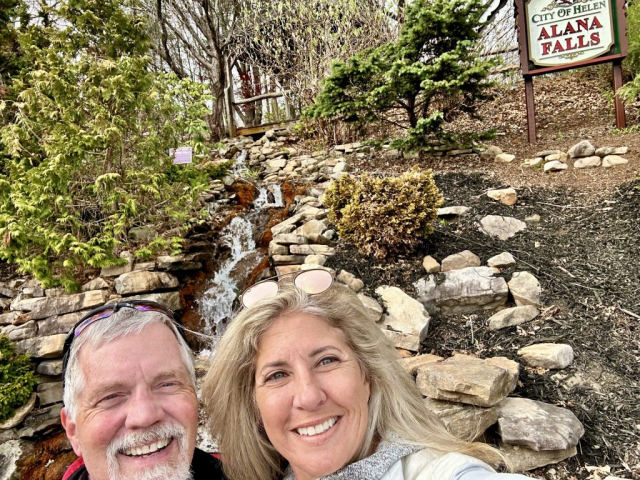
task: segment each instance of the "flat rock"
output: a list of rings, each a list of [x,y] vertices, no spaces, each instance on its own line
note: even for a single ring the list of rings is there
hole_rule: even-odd
[[[442,260],[441,271],[444,272],[470,267],[479,267],[482,263],[480,258],[469,250],[466,250],[449,256]]]
[[[283,234],[273,235],[272,242],[282,245],[290,245],[294,244],[298,245],[307,244],[310,242],[306,236],[294,233],[281,233]]]
[[[569,157],[566,153],[562,152],[558,152],[558,153],[551,154],[544,158],[545,163],[548,162],[555,161],[559,161],[563,163],[566,163]]]
[[[420,347],[420,340],[418,336],[401,332],[398,332],[386,329],[382,329],[384,334],[390,342],[395,348],[407,350],[413,352],[417,352]]]
[[[499,163],[511,163],[516,157],[515,155],[504,153],[502,153],[495,156],[494,162]]]
[[[91,291],[96,290],[109,289],[110,287],[109,283],[101,277],[97,277],[82,285],[81,290],[83,292]]]
[[[31,338],[37,335],[38,329],[35,321],[32,320],[18,326],[11,325],[6,327],[3,327],[0,331],[3,334],[7,335],[10,340],[14,342]]]
[[[271,258],[272,257],[279,255],[287,255],[289,254],[289,250],[288,246],[280,244],[275,241],[271,241],[269,244],[268,250],[268,254]]]
[[[345,270],[341,270],[339,276],[338,274],[337,279],[346,285],[352,290],[357,293],[361,291],[364,287],[364,282],[351,273]]]
[[[535,157],[538,157],[545,158],[551,155],[564,153],[563,151],[559,150],[555,149],[557,150],[546,150],[535,153]]]
[[[501,452],[505,455],[514,472],[523,472],[536,469],[548,465],[560,462],[577,454],[577,450],[575,446],[562,450],[552,450],[536,451],[523,446],[516,446],[505,444],[501,441],[500,448]]]
[[[62,357],[64,342],[66,338],[66,334],[58,334],[49,336],[32,338],[14,343],[18,352],[27,354],[36,359],[43,359],[60,358]]]
[[[174,271],[185,271],[202,269],[202,263],[196,259],[200,257],[196,254],[181,254],[179,255],[171,255],[159,256],[157,259],[157,267],[159,270]]]
[[[506,240],[514,236],[518,233],[526,229],[526,223],[513,217],[492,215],[488,215],[480,220],[480,230],[484,233],[492,237],[496,237],[501,240]]]
[[[487,196],[492,199],[498,201],[503,204],[510,206],[514,205],[517,201],[517,193],[515,189],[511,188],[505,189],[495,189],[487,191]]]
[[[511,279],[508,283],[508,287],[514,299],[517,306],[530,305],[539,308],[541,307],[541,287],[539,282],[535,276],[528,272],[514,272]]]
[[[624,158],[617,155],[609,155],[604,157],[602,161],[602,165],[604,168],[608,168],[619,165],[626,164],[628,163],[628,160]]]
[[[492,267],[470,267],[462,269],[430,275],[419,280],[415,284],[417,295],[417,300],[423,304],[429,313],[473,313],[479,310],[489,310],[505,304],[508,296],[508,288],[504,277],[495,277]]]
[[[528,399],[520,398],[507,398],[498,403],[498,431],[504,443],[511,445],[521,445],[536,451],[547,450],[565,450],[575,446],[584,433],[584,427],[574,414],[567,409]]]
[[[305,257],[304,263],[307,264],[319,265],[321,266],[325,265],[327,260],[327,257],[323,255],[309,255]]]
[[[571,147],[567,152],[571,158],[577,158],[593,156],[595,153],[595,148],[588,140],[584,140]]]
[[[398,360],[405,370],[412,375],[415,375],[420,367],[427,364],[441,361],[444,359],[440,356],[429,354],[422,354],[424,355],[419,355],[400,359]]]
[[[316,244],[308,244],[304,245],[290,245],[289,250],[292,255],[316,255],[331,256],[335,254],[335,248],[326,245]]]
[[[69,295],[58,297],[48,297],[37,299],[39,301],[31,306],[31,319],[36,320],[52,316],[59,315],[92,308],[99,306],[105,303],[108,297],[108,292],[101,290],[94,290],[78,294]]]
[[[40,406],[44,406],[55,403],[62,402],[63,392],[62,381],[56,382],[42,383],[37,386],[37,391],[38,397],[40,401]]]
[[[366,295],[362,294],[358,294],[357,297],[362,303],[365,309],[369,313],[369,317],[375,322],[381,321],[383,314],[383,307],[374,299]]]
[[[542,165],[543,161],[543,157],[536,157],[531,159],[527,159],[524,161],[522,166],[526,168],[536,168],[541,165]]]
[[[179,285],[179,281],[174,275],[164,272],[133,271],[119,276],[115,281],[115,288],[117,293],[121,295],[126,295],[138,293],[150,292],[156,290],[175,288]]]
[[[328,229],[328,225],[326,220],[318,220],[314,219],[304,223],[302,226],[301,226],[296,229],[295,233],[304,237],[308,240],[304,243],[308,243],[319,244],[326,243],[326,238],[322,236],[323,232]]]
[[[599,167],[602,162],[601,157],[597,156],[590,156],[588,157],[580,158],[575,161],[573,165],[575,169],[585,169]]]
[[[47,336],[59,334],[67,334],[73,326],[77,323],[84,314],[88,313],[89,310],[82,310],[77,312],[73,312],[68,314],[52,316],[42,320],[38,321],[38,336]]]
[[[552,161],[545,163],[545,164],[543,168],[544,172],[551,172],[560,171],[568,169],[568,165],[565,163],[558,161]]]
[[[504,268],[508,268],[516,265],[516,262],[513,256],[508,252],[504,252],[488,259],[487,264],[489,267]]]
[[[440,272],[441,268],[441,265],[431,256],[425,256],[422,263],[423,267],[427,273],[435,273]]]
[[[39,373],[43,375],[53,376],[57,376],[62,374],[62,366],[63,362],[60,358],[55,360],[46,360],[39,363],[36,370],[38,374]]]
[[[524,306],[519,306],[505,309],[498,312],[488,319],[489,328],[491,331],[495,331],[514,326],[531,321],[539,315],[539,310],[533,306],[529,305]]]
[[[421,303],[408,295],[399,288],[391,286],[382,286],[377,288],[375,292],[379,295],[383,306],[386,310],[386,313],[383,317],[383,325],[393,330],[409,334],[416,335],[422,340],[426,337],[430,320],[430,316]]]
[[[3,326],[12,324],[17,317],[21,315],[20,311],[11,311],[6,313],[0,314],[0,326]]]
[[[448,359],[437,363],[429,363],[418,368],[416,382],[419,389],[423,395],[436,399],[449,401],[485,407],[493,406],[508,396],[515,388],[518,376],[518,364],[505,358],[501,358],[496,363],[464,355],[456,355]]]
[[[626,145],[622,147],[601,147],[595,150],[595,155],[600,157],[604,157],[610,155],[624,155],[628,153],[629,149]]]
[[[447,207],[443,207],[436,210],[438,217],[446,218],[450,218],[464,215],[470,211],[470,207],[462,206],[451,206]]]
[[[562,369],[567,367],[573,362],[574,354],[572,347],[567,344],[541,343],[522,348],[517,352],[528,365],[535,367],[539,367],[547,369]]]
[[[28,401],[22,406],[16,409],[14,413],[11,418],[9,418],[0,424],[0,431],[4,430],[8,430],[16,427],[23,422],[26,417],[33,409],[35,405],[37,396],[35,392],[30,397]]]
[[[428,398],[425,398],[425,404],[426,408],[442,420],[449,432],[453,435],[461,439],[468,441],[472,441],[484,433],[486,429],[496,423],[498,419],[497,407],[484,408],[471,405],[466,405]]]

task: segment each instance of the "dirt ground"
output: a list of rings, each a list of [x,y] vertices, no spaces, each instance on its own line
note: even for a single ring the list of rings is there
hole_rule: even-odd
[[[461,118],[457,128],[463,129],[496,126],[500,134],[493,143],[518,157],[511,165],[482,161],[477,155],[423,159],[419,163],[433,169],[447,206],[464,205],[472,208],[470,214],[453,223],[439,225],[422,250],[404,258],[377,260],[359,255],[353,248],[341,243],[338,255],[330,260],[331,266],[347,269],[363,279],[371,295],[378,285],[397,285],[412,295],[414,282],[423,276],[422,259],[427,254],[439,259],[468,248],[483,260],[507,250],[517,258],[517,271],[528,270],[539,279],[543,288],[543,315],[531,323],[497,332],[489,332],[486,321],[490,314],[436,317],[423,350],[447,357],[458,350],[486,357],[500,355],[517,360],[517,349],[540,342],[560,342],[572,345],[576,358],[571,366],[560,372],[524,368],[515,394],[570,408],[584,424],[586,432],[579,445],[577,457],[531,473],[544,479],[604,479],[607,475],[640,480],[640,187],[640,132],[615,134],[612,106],[600,92],[599,78],[585,74],[536,79],[539,141],[535,146],[527,144],[523,84],[503,90],[494,101],[482,107],[484,123]],[[596,146],[629,146],[629,164],[608,169],[570,170],[552,174],[520,167],[523,160],[546,148],[566,150],[581,139],[588,139]],[[509,215],[523,220],[534,213],[540,215],[541,223],[529,225],[526,231],[505,242],[490,238],[478,231],[477,222],[487,214]],[[417,161],[393,161],[364,159],[353,170],[390,174],[402,172]],[[484,195],[489,188],[516,187],[519,199],[514,207],[503,206]],[[632,106],[627,113],[631,124],[638,118]],[[509,277],[514,269],[503,272]]]

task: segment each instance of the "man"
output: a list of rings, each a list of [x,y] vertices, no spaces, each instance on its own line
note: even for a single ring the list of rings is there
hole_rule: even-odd
[[[63,362],[64,406],[61,412],[61,420],[75,453],[80,457],[65,474],[64,480],[209,480],[224,479],[220,463],[216,458],[195,448],[198,413],[193,356],[174,320],[173,313],[155,302],[133,301],[102,306],[90,312],[79,321],[67,337]]]

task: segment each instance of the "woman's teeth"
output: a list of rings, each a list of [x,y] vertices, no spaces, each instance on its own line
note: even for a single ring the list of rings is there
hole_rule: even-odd
[[[336,424],[338,417],[334,417],[329,419],[322,423],[317,425],[308,427],[304,427],[296,429],[297,433],[304,436],[312,436],[320,434],[326,431]]]
[[[171,437],[159,440],[157,442],[139,447],[132,447],[123,451],[122,454],[129,456],[140,456],[153,453],[157,451],[166,447],[171,442],[172,438]]]

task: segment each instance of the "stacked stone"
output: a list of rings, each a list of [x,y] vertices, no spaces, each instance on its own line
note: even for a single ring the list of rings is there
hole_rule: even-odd
[[[524,160],[521,167],[530,168],[542,168],[544,172],[556,172],[566,170],[571,167],[569,160],[573,160],[573,169],[584,169],[600,167],[607,168],[628,163],[628,159],[621,157],[629,152],[628,147],[604,147],[596,148],[586,139],[572,146],[567,152],[555,149],[537,152],[533,158]],[[480,154],[481,158],[499,163],[511,163],[516,157],[510,154],[504,153],[498,146],[487,146]]]
[[[0,424],[0,459],[5,458],[9,467],[4,478],[11,478],[11,469],[15,468],[15,460],[21,457],[24,452],[30,450],[33,441],[60,430],[60,411],[62,407],[62,358],[64,342],[69,331],[78,320],[90,310],[109,302],[138,299],[153,300],[172,310],[183,309],[178,278],[170,272],[202,269],[202,257],[207,253],[158,257],[156,262],[134,263],[133,256],[127,251],[121,256],[128,262],[121,266],[104,268],[99,276],[82,286],[81,293],[67,294],[62,288],[42,289],[34,280],[26,281],[22,279],[0,284],[1,304],[5,312],[0,315],[0,334],[6,334],[15,344],[18,352],[28,354],[36,365],[38,385],[36,391],[27,403],[16,412],[13,417]]]

